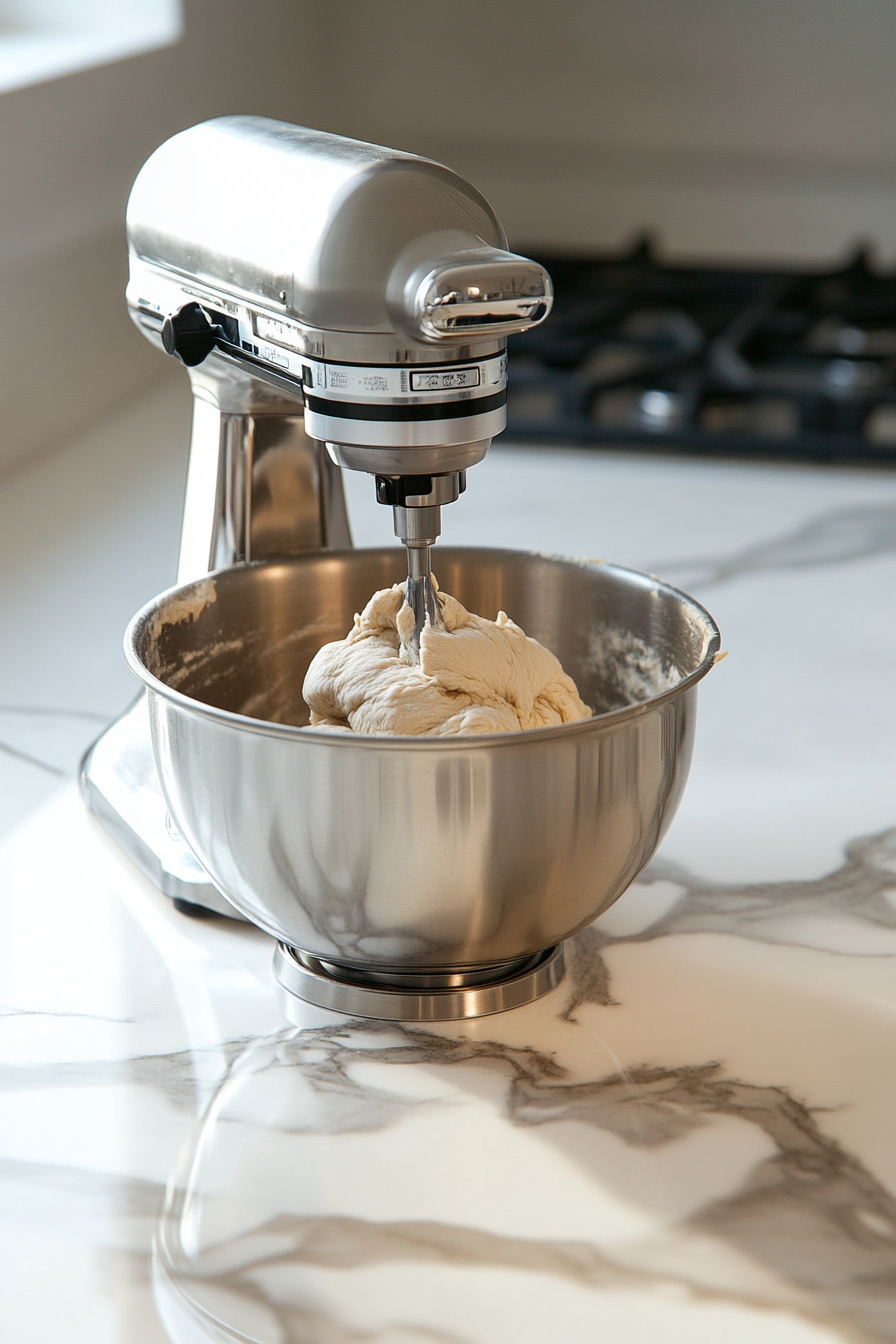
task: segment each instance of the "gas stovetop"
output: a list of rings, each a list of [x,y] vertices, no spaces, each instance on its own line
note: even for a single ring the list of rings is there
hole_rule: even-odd
[[[841,269],[795,271],[722,268],[661,264],[643,240],[627,253],[580,259],[539,254],[556,283],[555,308],[544,326],[510,339],[509,433],[529,439],[560,439],[583,444],[645,445],[716,454],[896,462],[896,275],[875,270],[863,251]]]

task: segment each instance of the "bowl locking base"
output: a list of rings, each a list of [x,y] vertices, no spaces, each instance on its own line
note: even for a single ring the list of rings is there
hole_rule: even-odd
[[[301,1026],[296,1000],[358,1017],[407,1022],[449,1021],[485,1016],[531,1003],[555,987],[563,977],[565,967],[563,944],[526,958],[478,969],[443,973],[393,973],[362,970],[320,959],[279,942],[275,951],[273,967],[280,1003],[287,1016]]]

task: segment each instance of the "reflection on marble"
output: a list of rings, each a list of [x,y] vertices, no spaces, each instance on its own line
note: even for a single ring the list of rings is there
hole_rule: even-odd
[[[158,1254],[161,1298],[257,1340],[488,1339],[487,1289],[470,1293],[469,1271],[549,1276],[566,1321],[564,1338],[584,1338],[600,1324],[601,1295],[609,1289],[677,1287],[698,1305],[715,1300],[845,1327],[858,1338],[896,1340],[896,1200],[856,1157],[823,1133],[810,1109],[781,1086],[760,1085],[729,1077],[720,1064],[636,1067],[582,1082],[553,1055],[491,1039],[473,1040],[354,1021],[344,1025],[287,1032],[251,1048],[221,1085],[169,1197]],[[534,1130],[556,1125],[563,1136],[580,1127],[605,1131],[642,1154],[645,1169],[661,1149],[708,1125],[713,1117],[732,1117],[762,1132],[770,1150],[735,1185],[676,1219],[657,1217],[654,1226],[613,1237],[612,1213],[595,1224],[595,1238],[513,1235],[512,1221],[488,1205],[505,1126]],[[462,1092],[395,1076],[408,1068],[432,1071],[479,1068],[501,1081],[487,1090],[493,1115],[477,1120],[482,1139],[474,1182],[447,1145],[452,1131],[464,1125]],[[428,1218],[389,1216],[415,1205],[403,1188],[421,1172],[420,1149],[429,1161],[446,1163],[464,1194],[445,1200],[454,1216],[442,1219],[429,1191]],[[355,1331],[343,1304],[369,1291],[372,1317],[385,1308],[360,1271],[387,1266],[400,1284],[415,1278],[415,1290],[392,1297],[379,1331]],[[402,1315],[402,1302],[427,1300],[421,1281],[431,1269],[437,1300],[448,1276],[463,1300],[461,1333],[438,1334],[442,1306],[419,1319]],[[535,1146],[513,1143],[509,1152],[529,1157],[516,1176],[531,1182],[533,1203],[571,1198],[555,1169],[547,1187],[532,1179],[545,1164]],[[366,1134],[401,1129],[404,1142],[362,1147],[304,1144],[301,1136]],[[356,1174],[376,1162],[377,1216],[362,1216],[368,1192],[345,1190],[346,1167]],[[506,1319],[507,1338],[530,1339],[528,1324],[514,1312]],[[691,1339],[705,1337],[697,1309]],[[342,1281],[322,1289],[319,1270]],[[580,1290],[567,1303],[561,1284]],[[481,1089],[467,1080],[468,1096]]]
[[[643,942],[663,937],[709,932],[735,935],[771,943],[817,948],[838,954],[879,956],[896,954],[896,827],[876,835],[856,839],[847,846],[844,865],[818,880],[739,884],[711,883],[667,860],[655,859],[631,888],[624,911],[612,911],[572,941],[567,956],[571,989],[563,1016],[570,1021],[581,1003],[614,1004],[609,973],[601,949],[623,942]],[[627,924],[637,909],[638,896],[647,895],[647,917],[643,928],[613,936],[620,917]],[[662,885],[664,911],[654,920],[650,887]]]
[[[496,449],[446,520],[446,540],[611,557],[705,593],[733,654],[702,690],[697,754],[681,817],[653,863],[617,905],[571,944],[566,980],[542,1001],[504,1016],[425,1030],[349,1021],[309,1008],[300,1028],[284,1025],[270,981],[271,942],[245,925],[183,920],[85,816],[71,781],[80,751],[133,691],[118,651],[126,617],[171,576],[180,508],[189,398],[179,379],[71,448],[32,465],[0,492],[0,618],[18,637],[0,671],[0,1103],[0,1339],[16,1344],[154,1344],[215,1339],[287,1344],[489,1344],[599,1339],[602,1344],[821,1344],[896,1341],[896,1069],[896,797],[891,790],[896,731],[892,692],[896,477],[879,472],[682,462],[560,450]],[[388,520],[362,477],[347,480],[355,536],[362,545],[388,541]]]
[[[251,929],[182,920],[99,835],[73,794],[0,848],[0,904],[17,953],[4,969],[0,1243],[8,1266],[23,1262],[31,1236],[58,1265],[86,1262],[79,1291],[116,1310],[107,1323],[94,1305],[90,1341],[244,1340],[276,1344],[381,1344],[596,1338],[618,1344],[647,1340],[891,1341],[896,1338],[896,1209],[885,1161],[896,1103],[896,1074],[887,1069],[896,1031],[896,957],[839,948],[824,919],[826,908],[872,932],[893,866],[892,834],[854,841],[842,869],[822,880],[726,888],[659,865],[612,911],[573,942],[566,981],[540,1003],[493,1019],[429,1030],[339,1019],[309,1008],[307,1026],[279,1028],[268,972],[271,944]],[[54,1338],[50,1303],[30,1299],[16,1344]],[[154,1285],[166,1332],[150,1308],[150,1244],[169,1184]],[[865,1050],[879,1072],[872,1088],[856,1087],[851,1062]],[[720,1019],[719,1048],[693,1028],[705,1007]],[[831,949],[807,951],[802,935],[816,919]],[[25,871],[43,894],[44,910],[28,905]],[[692,1009],[664,1012],[685,982]],[[58,851],[36,854],[35,842],[50,826]]]
[[[359,1022],[281,1032],[237,1058],[198,1128],[193,1149],[171,1187],[158,1250],[157,1291],[169,1320],[215,1321],[257,1340],[476,1340],[488,1338],[489,1310],[502,1310],[515,1340],[529,1339],[528,1327],[503,1298],[486,1309],[465,1278],[472,1271],[555,1278],[578,1291],[563,1308],[572,1339],[599,1328],[605,1293],[684,1291],[696,1314],[678,1308],[692,1339],[712,1338],[720,1322],[699,1317],[707,1302],[739,1305],[744,1311],[785,1312],[792,1320],[836,1330],[835,1338],[896,1341],[896,1199],[863,1161],[826,1132],[816,1112],[784,1085],[733,1077],[719,1060],[673,1065],[644,1062],[585,1079],[556,1052],[501,1041],[501,1021],[491,1020],[486,1036],[452,1035]],[[654,1209],[655,1223],[614,1241],[610,1216],[591,1241],[574,1236],[541,1238],[496,1228],[487,1195],[457,1171],[466,1218],[459,1223],[455,1189],[450,1219],[387,1216],[420,1169],[419,1149],[452,1166],[451,1129],[458,1130],[458,1093],[395,1078],[403,1070],[478,1070],[495,1076],[489,1121],[476,1120],[489,1165],[502,1163],[502,1145],[488,1130],[599,1129],[641,1154],[647,1172],[658,1150],[674,1147],[724,1117],[740,1121],[768,1144],[753,1164],[734,1162],[731,1185],[674,1218]],[[830,943],[829,913],[861,928],[893,928],[896,912],[887,900],[896,876],[896,830],[850,844],[845,865],[821,881],[717,887],[657,863],[643,885],[676,882],[668,910],[639,931],[615,937],[597,925],[583,931],[571,944],[560,1019],[591,1035],[600,1025],[585,1006],[619,1008],[603,952],[615,945],[710,932],[791,944],[815,921]],[[458,1331],[440,1332],[441,1310],[412,1317],[384,1316],[378,1330],[356,1329],[340,1304],[368,1292],[360,1272],[389,1265],[400,1301],[416,1300],[427,1271],[457,1279],[453,1292],[466,1303]],[[379,1203],[373,1219],[352,1211],[344,1187],[345,1168],[357,1161],[351,1152],[313,1146],[309,1136],[346,1136],[400,1130],[404,1143],[367,1149],[365,1164],[376,1164]],[[294,1170],[314,1166],[317,1180],[268,1182],[272,1200],[262,1197],[276,1134],[275,1160]],[[552,1184],[533,1182],[533,1203],[569,1196],[553,1170]],[[346,1280],[340,1289],[324,1294],[316,1276],[323,1269]],[[536,1174],[540,1157],[531,1147],[517,1171]],[[883,952],[866,938],[856,952]],[[369,1311],[386,1311],[373,1292]],[[410,1296],[402,1274],[419,1281]],[[467,1096],[481,1090],[466,1077]]]

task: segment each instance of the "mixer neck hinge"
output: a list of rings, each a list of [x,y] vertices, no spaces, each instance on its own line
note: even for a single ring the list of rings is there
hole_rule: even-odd
[[[378,502],[392,507],[395,533],[408,548],[427,548],[433,545],[441,532],[441,506],[455,501],[466,488],[466,471],[460,471],[437,475],[407,475],[392,477],[376,476],[376,492]]]
[[[466,470],[436,475],[376,476],[376,492],[378,503],[394,507],[415,508],[438,506],[455,501],[466,488]]]

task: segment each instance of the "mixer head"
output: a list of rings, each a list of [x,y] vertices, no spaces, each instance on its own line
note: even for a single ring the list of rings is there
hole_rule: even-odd
[[[263,387],[285,404],[303,405],[306,434],[324,443],[334,463],[374,475],[378,500],[393,507],[396,533],[409,549],[409,594],[438,621],[438,603],[429,586],[429,549],[440,533],[440,508],[464,491],[466,469],[482,459],[493,436],[505,428],[506,337],[543,322],[553,301],[550,278],[539,264],[507,251],[504,231],[487,201],[459,175],[427,159],[263,118],[233,115],[201,124],[172,137],[151,156],[136,179],[127,212],[131,274],[127,294],[132,316],[151,339],[191,369],[196,395],[237,410]]]

